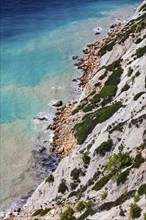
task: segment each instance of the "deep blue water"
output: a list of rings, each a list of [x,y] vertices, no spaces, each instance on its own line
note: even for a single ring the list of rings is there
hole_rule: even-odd
[[[44,80],[46,80],[46,77],[53,73],[59,74],[63,72],[67,72],[70,66],[68,65],[62,67],[62,63],[67,56],[72,52],[73,48],[64,51],[59,50],[59,45],[55,45],[56,41],[52,43],[52,36],[49,36],[50,33],[57,30],[65,29],[66,26],[78,21],[96,18],[106,17],[107,15],[100,13],[102,12],[111,11],[122,6],[128,6],[141,1],[135,0],[121,0],[117,1],[113,0],[107,0],[103,1],[99,0],[70,0],[72,1],[64,0],[55,1],[47,0],[38,1],[30,0],[1,0],[1,72],[1,84],[2,88],[9,86],[15,87],[15,90],[2,90],[1,109],[2,118],[0,123],[7,123],[12,122],[18,119],[24,119],[32,117],[32,115],[37,113],[37,108],[39,105],[39,100],[35,97],[27,99],[23,93],[20,101],[20,93],[17,99],[18,94],[17,87],[36,86]],[[30,112],[26,109],[26,114],[22,114],[22,108],[25,109],[25,105],[36,105],[34,113],[30,107]],[[62,41],[61,44],[64,43],[64,48],[68,47],[67,42]],[[43,38],[48,35],[48,39]]]

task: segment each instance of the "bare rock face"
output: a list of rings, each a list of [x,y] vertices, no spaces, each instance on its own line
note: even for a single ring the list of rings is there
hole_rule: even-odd
[[[52,106],[57,107],[59,107],[63,105],[63,102],[60,100],[56,101]]]

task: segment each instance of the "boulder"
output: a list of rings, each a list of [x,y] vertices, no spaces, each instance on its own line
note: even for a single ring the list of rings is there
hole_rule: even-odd
[[[60,100],[56,101],[52,106],[57,107],[59,107],[63,105],[63,102]]]

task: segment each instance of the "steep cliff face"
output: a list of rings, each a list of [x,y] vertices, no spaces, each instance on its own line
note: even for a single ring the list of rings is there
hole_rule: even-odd
[[[28,200],[23,212],[14,219],[72,220],[74,219],[81,220],[85,219],[92,220],[129,219],[136,218],[140,220],[146,219],[145,201],[146,185],[145,161],[146,157],[146,132],[145,128],[146,122],[146,116],[145,107],[146,101],[145,97],[146,51],[146,33],[145,29],[146,11],[146,1],[138,8],[136,13],[132,20],[127,23],[119,32],[113,33],[106,39],[102,43],[102,47],[95,43],[91,49],[93,52],[88,58],[89,63],[92,59],[95,63],[92,76],[85,86],[79,103],[74,104],[68,117],[70,129],[72,138],[66,137],[67,141],[72,141],[76,147],[70,155],[62,159],[56,171],[45,180]],[[100,59],[100,65],[96,69],[96,64]]]

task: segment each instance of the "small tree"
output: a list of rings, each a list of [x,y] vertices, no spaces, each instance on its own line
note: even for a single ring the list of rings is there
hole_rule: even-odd
[[[45,182],[52,183],[50,182],[54,182],[54,177],[51,173],[46,180]]]
[[[63,179],[59,186],[58,191],[58,192],[63,194],[63,192],[64,194],[67,189],[68,191],[68,188],[65,183],[65,179],[64,181]]]
[[[85,207],[85,203],[82,201],[80,201],[76,207],[77,211],[82,211]]]
[[[74,210],[70,207],[68,207],[64,212],[60,214],[60,220],[75,220],[76,218],[72,215],[74,214]]]
[[[120,170],[126,167],[131,165],[132,161],[130,156],[128,152],[123,153],[121,152],[117,154],[115,154],[112,156],[110,158],[107,165],[107,172],[110,173],[115,174],[113,175],[117,175],[122,171]]]
[[[134,197],[134,202],[137,203],[140,199],[140,197],[137,193]]]
[[[87,153],[88,152],[85,152],[82,157],[82,159],[84,163],[85,164],[89,164],[90,162],[90,158]]]
[[[132,219],[139,218],[141,215],[141,210],[139,206],[135,203],[133,204],[131,204],[130,209],[130,216]]]

